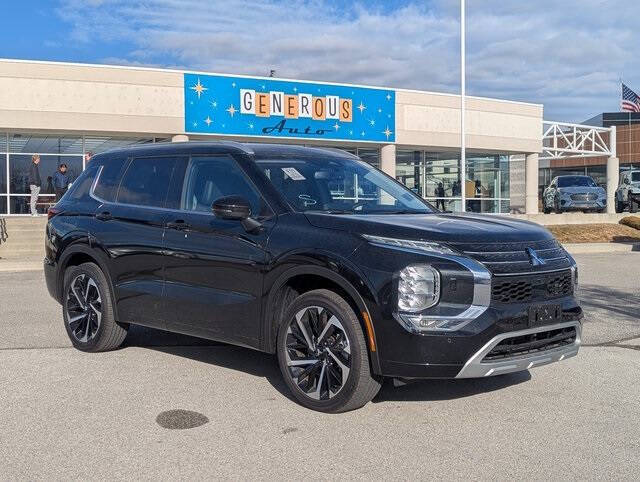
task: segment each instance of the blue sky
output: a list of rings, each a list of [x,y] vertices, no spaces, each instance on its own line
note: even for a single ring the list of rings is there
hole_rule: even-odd
[[[265,76],[272,67],[283,77],[452,92],[459,90],[459,4],[458,0],[345,2],[341,0],[156,0],[51,0],[29,1],[4,0],[0,42],[0,57],[179,68]],[[640,31],[637,27],[638,3],[634,0],[467,0],[467,86],[469,94],[543,103],[547,120],[582,121],[602,111],[618,111],[620,78],[640,92],[640,68],[635,52],[640,42]]]

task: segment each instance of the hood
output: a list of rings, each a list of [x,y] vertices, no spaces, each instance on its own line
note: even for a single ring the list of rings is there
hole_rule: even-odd
[[[434,213],[430,214],[372,215],[344,215],[307,212],[305,214],[310,223],[317,227],[347,231],[360,234],[366,234],[407,239],[438,241],[446,243],[482,243],[540,241],[553,239],[551,233],[540,225],[526,221],[493,215]]]
[[[558,190],[561,193],[573,194],[596,193],[601,193],[605,189],[598,186],[594,187],[582,186],[573,186],[571,187],[559,187]]]

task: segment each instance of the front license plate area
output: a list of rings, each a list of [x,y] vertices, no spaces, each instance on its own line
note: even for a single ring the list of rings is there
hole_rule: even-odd
[[[529,327],[536,327],[562,321],[562,309],[561,305],[555,304],[548,304],[546,305],[534,305],[529,307]]]

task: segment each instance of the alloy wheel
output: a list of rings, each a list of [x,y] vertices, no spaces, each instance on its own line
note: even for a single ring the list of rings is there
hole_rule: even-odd
[[[84,343],[88,342],[95,337],[99,329],[102,319],[102,302],[100,292],[96,283],[91,277],[85,274],[80,274],[70,283],[67,294],[66,307],[66,321],[72,334],[77,341]]]
[[[297,312],[293,319],[289,322],[286,338],[286,361],[289,373],[296,387],[307,396],[316,400],[327,400],[336,396],[345,385],[351,369],[351,347],[348,337],[341,320],[327,309],[319,306],[309,306]]]

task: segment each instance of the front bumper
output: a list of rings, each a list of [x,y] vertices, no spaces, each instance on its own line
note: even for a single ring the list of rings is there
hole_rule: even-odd
[[[564,323],[505,333],[494,337],[471,357],[456,376],[456,378],[478,378],[492,376],[521,371],[566,359],[577,355],[581,341],[581,326],[579,322]],[[539,334],[566,328],[575,328],[575,339],[572,343],[542,351],[534,351],[530,353],[498,360],[488,361],[484,358],[503,341],[529,335]]]
[[[560,207],[564,210],[586,210],[595,209],[597,210],[606,208],[606,198],[603,198],[592,201],[576,201],[569,198],[561,198]]]

